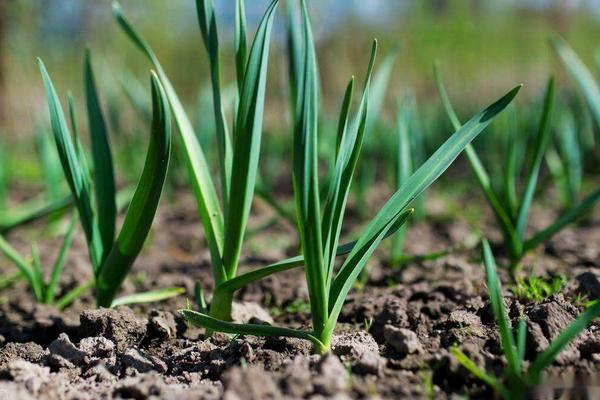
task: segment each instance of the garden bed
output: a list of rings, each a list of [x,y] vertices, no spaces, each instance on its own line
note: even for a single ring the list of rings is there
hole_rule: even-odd
[[[89,293],[62,312],[35,303],[23,281],[1,291],[3,302],[0,311],[0,393],[10,393],[10,398],[209,398],[246,399],[331,397],[370,398],[452,398],[460,393],[475,398],[492,398],[493,392],[464,369],[448,350],[455,344],[485,370],[500,373],[504,366],[501,347],[490,306],[478,249],[473,247],[472,229],[463,218],[444,219],[454,204],[439,194],[428,197],[429,219],[411,226],[407,242],[407,254],[432,252],[452,246],[458,250],[432,261],[415,261],[396,269],[388,267],[384,248],[370,260],[370,279],[364,288],[353,290],[342,311],[332,347],[332,353],[324,356],[312,355],[310,342],[287,338],[230,337],[217,333],[206,339],[201,329],[189,327],[177,312],[193,294],[195,279],[200,279],[211,297],[209,258],[191,196],[182,191],[162,205],[153,228],[150,246],[140,255],[123,292],[160,287],[185,286],[187,294],[164,302],[111,309],[96,309]],[[531,359],[564,329],[583,309],[584,302],[600,297],[600,212],[589,219],[563,231],[524,261],[526,269],[534,263],[536,276],[563,275],[567,280],[558,293],[535,303],[517,299],[507,290],[504,299],[513,322],[521,315],[527,316],[527,359]],[[239,292],[233,314],[236,320],[271,323],[298,328],[310,325],[310,307],[301,269],[272,276]],[[600,367],[600,323],[594,323],[562,352],[548,372],[543,387],[598,391],[597,373]],[[281,221],[251,238],[241,265],[255,268],[297,252],[293,228]],[[84,238],[78,231],[59,287],[68,288],[91,277]],[[270,210],[257,204],[250,226],[271,218]],[[26,244],[29,228],[23,228],[8,235],[12,242]],[[552,219],[548,210],[534,209],[533,225]],[[54,257],[57,245],[51,241],[41,246],[42,259]],[[505,289],[511,288],[507,274],[500,270]]]

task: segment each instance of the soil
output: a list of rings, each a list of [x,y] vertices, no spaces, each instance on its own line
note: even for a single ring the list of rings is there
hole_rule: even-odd
[[[426,253],[453,246],[456,250],[436,260],[411,262],[402,268],[391,268],[386,261],[386,245],[370,260],[370,279],[362,289],[351,292],[341,315],[331,354],[322,357],[311,354],[311,344],[298,339],[280,338],[231,337],[217,333],[205,339],[202,330],[187,326],[177,312],[193,294],[194,281],[200,278],[208,294],[211,290],[209,259],[191,195],[183,191],[162,204],[149,243],[124,286],[123,293],[168,286],[184,286],[188,294],[161,303],[97,310],[89,293],[62,312],[36,303],[22,281],[0,292],[0,399],[22,399],[175,398],[180,399],[383,398],[456,398],[461,395],[484,399],[494,398],[492,392],[457,363],[448,350],[456,344],[479,365],[499,374],[503,365],[501,347],[490,310],[472,222],[466,217],[448,218],[456,204],[466,204],[460,197],[446,201],[445,195],[429,196],[427,221],[412,223],[406,245],[408,254]],[[521,315],[527,315],[527,360],[531,360],[583,310],[582,300],[600,299],[600,211],[577,226],[566,229],[525,261],[527,267],[535,264],[535,274],[564,274],[569,280],[561,292],[537,304],[518,301],[506,290],[505,299],[513,323]],[[307,327],[311,320],[306,305],[308,297],[301,270],[291,270],[239,291],[234,315],[237,320],[259,319],[286,326]],[[598,394],[597,378],[600,367],[600,324],[598,320],[559,356],[548,372],[544,387],[560,393],[561,387]],[[281,221],[248,239],[242,266],[252,268],[298,253],[294,228]],[[91,277],[84,238],[78,232],[59,286],[65,291]],[[25,253],[30,239],[37,236],[44,222],[12,232],[8,240]],[[39,237],[43,265],[52,265],[59,238]],[[258,226],[272,218],[271,210],[257,202],[249,226]],[[543,208],[534,210],[532,226],[542,226],[553,217],[551,212]],[[499,237],[491,226],[484,229],[492,239]],[[351,217],[349,234],[357,228]],[[501,270],[502,280],[508,287],[506,274]],[[488,213],[482,205],[478,213]],[[4,272],[10,267],[3,260]]]

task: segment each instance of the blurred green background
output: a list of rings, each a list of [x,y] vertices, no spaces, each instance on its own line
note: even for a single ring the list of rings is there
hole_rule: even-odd
[[[392,51],[398,53],[382,118],[389,118],[396,109],[394,100],[402,97],[407,90],[415,91],[419,102],[436,99],[432,76],[432,64],[437,59],[441,64],[449,91],[460,107],[481,106],[516,83],[526,84],[521,99],[539,95],[549,73],[555,73],[563,84],[567,80],[548,46],[548,38],[555,32],[565,37],[588,66],[592,67],[600,31],[600,2],[596,0],[534,0],[530,1],[490,0],[312,0],[310,4],[318,47],[325,113],[336,114],[347,78],[353,74],[361,77],[366,67],[371,39],[375,37],[381,41],[382,56]],[[0,5],[1,21],[0,128],[9,144],[31,134],[36,120],[46,121],[46,108],[35,57],[42,56],[62,96],[70,89],[83,112],[82,73],[83,52],[87,45],[92,49],[97,73],[104,97],[123,97],[119,82],[129,71],[147,82],[149,65],[119,30],[112,17],[110,0],[1,0]],[[123,9],[152,45],[186,104],[194,105],[202,92],[208,89],[207,61],[201,42],[193,0],[122,0]],[[266,126],[269,131],[284,128],[282,117],[287,106],[287,85],[285,69],[285,19],[282,11],[274,33],[275,42],[270,70]],[[223,44],[230,44],[233,30],[234,1],[215,0]],[[267,0],[246,1],[250,29],[255,27],[267,4]],[[231,52],[223,55],[224,82],[233,82],[234,66]]]

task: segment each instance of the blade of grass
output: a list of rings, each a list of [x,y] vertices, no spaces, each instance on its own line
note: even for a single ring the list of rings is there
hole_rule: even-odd
[[[195,283],[194,292],[194,297],[196,304],[198,307],[201,313],[206,314],[208,311],[208,307],[205,298],[201,282],[197,280]]]
[[[333,175],[329,183],[329,191],[323,217],[322,230],[324,241],[323,253],[324,257],[324,265],[326,269],[326,276],[327,292],[331,281],[334,267],[336,251],[342,226],[347,200],[356,166],[358,161],[366,130],[371,75],[377,52],[377,41],[373,41],[371,55],[367,70],[363,92],[358,111],[350,129],[342,129],[342,137]]]
[[[40,158],[46,193],[49,201],[57,200],[61,198],[63,194],[62,189],[62,168],[57,154],[52,146],[50,137],[47,134],[46,130],[36,123],[35,132],[36,147]]]
[[[70,246],[76,230],[78,216],[76,212],[74,211],[71,216],[70,221],[61,246],[57,257],[54,263],[49,281],[45,291],[45,298],[44,300],[46,304],[50,304],[54,303],[56,291],[60,277],[60,275],[63,269],[66,258],[66,254]]]
[[[216,319],[204,314],[191,310],[180,310],[180,312],[185,318],[189,322],[194,326],[207,328],[216,331],[232,334],[263,336],[276,336],[293,337],[308,340],[314,343],[321,343],[311,332],[268,325],[250,324],[240,324],[222,321]]]
[[[408,107],[404,106],[399,109],[397,120],[398,141],[396,157],[396,187],[401,187],[404,182],[409,178],[413,171],[413,165],[411,153],[411,143],[409,135],[410,120],[411,116]],[[392,252],[391,256],[392,260],[398,260],[402,257],[407,225],[404,225],[394,236],[392,240]]]
[[[497,392],[502,394],[504,398],[511,398],[506,396],[508,394],[505,389],[497,378],[488,374],[478,366],[465,354],[458,348],[458,347],[454,346],[450,348],[450,351],[460,364],[472,374],[479,379],[491,387]]]
[[[247,45],[246,22],[244,0],[236,0],[236,12],[235,29],[234,44],[236,57],[236,72],[238,88],[240,95],[241,96],[247,60]]]
[[[251,49],[241,92],[234,139],[233,159],[230,195],[230,208],[225,221],[225,238],[223,254],[223,264],[228,278],[235,277],[237,270],[243,238],[249,215],[254,193],[260,151],[269,51],[271,30],[277,2],[275,0],[267,10],[260,24]]]
[[[167,98],[157,75],[153,71],[151,75],[153,113],[152,130],[144,168],[137,187],[130,204],[117,240],[112,247],[108,256],[103,264],[97,279],[97,301],[100,306],[108,307],[140,251],[149,232],[154,218],[165,181],[169,161],[171,145],[171,116]]]
[[[320,221],[321,213],[319,194],[317,148],[318,104],[317,68],[314,45],[306,1],[302,0],[302,33],[304,48],[303,66],[299,82],[299,90],[296,114],[297,118],[293,141],[293,178],[294,194],[298,223],[298,230],[305,260],[305,271],[311,307],[314,332],[321,332],[325,326],[327,316],[326,273],[324,264],[321,225]]]
[[[582,164],[581,147],[578,140],[575,122],[572,115],[569,113],[564,116],[561,122],[561,133],[559,139],[564,160],[568,192],[568,200],[570,205],[574,205],[577,200],[581,188],[582,174]]]
[[[554,100],[555,85],[553,76],[548,82],[544,102],[542,115],[535,141],[533,149],[533,161],[530,167],[524,194],[519,208],[516,226],[516,230],[519,237],[523,242],[531,204],[535,193],[535,189],[540,171],[541,166],[550,136],[550,128],[551,124]]]
[[[486,278],[492,309],[500,334],[503,350],[508,364],[511,371],[514,376],[520,376],[521,372],[521,365],[520,360],[510,326],[509,320],[505,308],[501,289],[499,279],[497,274],[495,260],[488,242],[484,239],[482,242],[483,259],[485,268]]]
[[[289,83],[291,112],[293,125],[295,124],[296,118],[296,107],[300,90],[299,86],[300,82],[300,78],[302,71],[303,48],[301,31],[297,20],[293,2],[286,1],[287,33],[287,52]]]
[[[94,221],[94,216],[89,189],[89,181],[82,169],[76,149],[70,136],[63,110],[50,77],[41,59],[37,59],[40,69],[45,88],[51,121],[52,128],[63,170],[71,191],[75,205],[77,207],[86,238],[91,261],[95,271],[99,268],[102,251],[101,244],[98,235],[97,227]]]
[[[0,234],[0,251],[11,261],[12,261],[19,270],[26,278],[33,292],[36,299],[42,299],[42,288],[37,280],[36,274],[33,267],[13,248]]]
[[[20,270],[10,275],[4,275],[0,276],[0,290],[3,290],[9,287],[10,287],[24,277],[24,275]]]
[[[100,104],[91,61],[91,54],[88,48],[85,57],[85,66],[84,70],[86,101],[89,124],[94,171],[94,187],[96,199],[97,222],[104,250],[101,261],[103,261],[114,240],[117,211],[116,209],[115,196],[116,191],[112,157],[110,148],[107,128]]]
[[[69,208],[73,204],[72,196],[68,195],[55,200],[48,200],[36,198],[28,202],[22,204],[18,209],[2,212],[0,210],[0,233],[6,233],[18,227],[28,223],[55,213],[59,213]]]
[[[36,288],[35,290],[36,296],[36,300],[39,302],[43,302],[45,294],[45,289],[44,278],[41,266],[41,263],[38,246],[36,242],[31,243],[31,265],[33,270],[34,280]],[[38,297],[37,292],[41,295]]]
[[[216,121],[217,133],[216,131],[222,192],[221,193],[224,215],[228,216],[228,211],[231,173],[232,171],[232,146],[225,120],[225,114],[222,102],[221,87],[221,78],[218,34],[215,14],[212,0],[196,0],[198,19],[203,40],[208,54],[213,92],[213,101]]]
[[[335,155],[336,161],[338,156],[341,143],[343,138],[346,134],[348,127],[348,122],[351,104],[352,102],[354,83],[354,77],[352,77],[349,82],[346,88],[338,122],[338,125],[336,141],[336,151]]]
[[[507,111],[508,149],[508,154],[504,171],[504,188],[505,206],[512,220],[516,219],[518,205],[517,194],[517,175],[519,170],[518,165],[518,150],[523,144],[517,135],[517,129],[516,124],[517,116],[514,107],[509,107]]]
[[[210,248],[212,273],[217,284],[226,280],[222,263],[222,256],[224,232],[223,216],[216,191],[206,159],[197,137],[181,103],[172,85],[155,54],[147,43],[133,28],[123,15],[118,2],[113,2],[113,12],[118,23],[125,33],[132,41],[146,56],[151,62],[159,75],[171,107],[176,124],[183,140],[185,159],[190,175],[190,182],[194,191],[200,215],[204,229],[205,236]]]
[[[83,284],[75,287],[57,300],[55,306],[58,310],[62,310],[69,306],[73,301],[79,297],[88,290],[93,287],[95,282],[91,279]]]
[[[179,287],[171,287],[167,288],[164,288],[142,292],[119,297],[113,300],[109,308],[114,308],[123,305],[127,305],[145,303],[157,302],[179,296],[185,292],[185,288]]]
[[[492,187],[489,175],[471,143],[465,149],[465,153],[480,185],[498,220],[501,224],[503,231],[510,237],[513,242],[517,241],[515,229],[507,212],[502,205],[495,193]],[[438,64],[435,64],[434,71],[436,85],[444,108],[455,130],[461,129],[461,124],[454,110],[442,81]]]
[[[579,58],[565,40],[555,35],[550,42],[552,47],[557,54],[567,70],[570,76],[583,96],[596,121],[597,124],[600,128],[600,89],[594,77],[585,65]]]
[[[470,142],[490,124],[494,117],[504,109],[513,99],[522,86],[517,86],[497,101],[476,115],[455,133],[413,174],[403,184],[392,196],[368,225],[360,237],[353,252],[357,251],[378,236],[387,225],[409,206],[411,202],[433,183],[450,165],[454,160]],[[345,280],[350,274],[344,272],[343,266],[333,283],[331,298],[336,299],[340,296],[344,298],[346,293],[342,293],[342,288],[349,286]],[[352,252],[348,257],[352,257]]]

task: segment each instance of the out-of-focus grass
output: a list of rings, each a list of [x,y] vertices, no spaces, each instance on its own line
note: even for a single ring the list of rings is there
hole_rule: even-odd
[[[554,62],[546,43],[550,32],[558,32],[568,40],[585,62],[591,63],[596,45],[593,39],[600,35],[600,19],[584,8],[569,7],[559,4],[542,9],[525,8],[520,1],[509,5],[498,1],[432,0],[415,2],[399,1],[382,20],[368,18],[343,13],[344,20],[331,25],[331,5],[320,19],[316,14],[317,47],[324,93],[323,102],[326,111],[334,113],[337,108],[335,101],[343,91],[346,77],[356,70],[359,57],[358,50],[367,46],[371,37],[378,37],[383,55],[395,49],[399,50],[388,96],[398,98],[409,88],[414,89],[418,98],[434,96],[430,67],[436,59],[443,64],[448,78],[448,88],[452,93],[459,89],[466,108],[475,103],[478,97],[492,94],[508,82],[521,81],[525,84],[525,95],[539,92]],[[80,56],[86,44],[95,50],[98,60],[113,67],[132,66],[135,74],[145,73],[145,63],[137,53],[130,50],[111,19],[109,1],[83,2],[60,1],[51,6],[43,2],[24,0],[10,3],[7,8],[9,22],[4,40],[6,44],[5,76],[9,112],[5,121],[0,123],[10,133],[30,132],[30,113],[39,114],[43,111],[34,61],[36,56],[43,56],[51,69],[63,71],[64,81],[58,80],[58,87],[80,80],[71,78],[81,73]],[[154,46],[185,102],[189,104],[198,96],[197,90],[207,79],[205,53],[201,46],[192,1],[130,0],[124,4],[130,14],[141,22],[140,29]],[[282,78],[281,84],[270,84],[267,98],[283,108],[269,107],[272,112],[266,118],[267,129],[276,130],[282,126],[281,115],[285,115],[286,86]],[[274,36],[282,56],[275,56],[272,68],[275,76],[284,74],[284,18],[279,18]],[[116,75],[103,73],[99,67],[98,79],[101,86],[115,85],[118,91]],[[234,65],[223,64],[223,73],[227,79],[234,76]],[[225,1],[217,2],[217,13],[230,15]],[[223,33],[224,47],[231,47],[230,36]],[[393,118],[394,107],[384,110],[384,117]],[[257,23],[250,12],[250,28],[254,29]],[[67,12],[60,13],[52,9],[61,4]],[[80,89],[72,86],[76,94]]]

